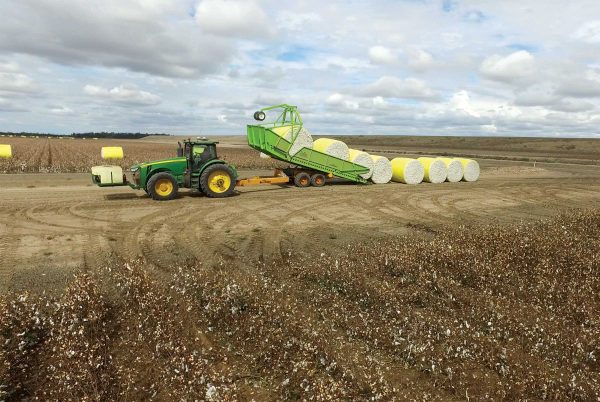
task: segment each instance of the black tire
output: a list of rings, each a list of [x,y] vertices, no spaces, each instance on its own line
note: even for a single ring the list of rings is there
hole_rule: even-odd
[[[265,113],[261,111],[258,111],[254,113],[254,119],[258,121],[264,121],[266,117],[266,115]]]
[[[294,184],[298,187],[304,188],[310,186],[311,180],[309,174],[304,172],[303,172],[296,174],[294,177]]]
[[[200,189],[206,196],[214,198],[220,198],[227,197],[232,195],[236,184],[233,171],[230,167],[222,163],[218,163],[207,167],[200,176]],[[229,183],[227,183],[227,179],[223,178],[215,178],[216,175],[228,176]]]
[[[316,187],[320,187],[324,186],[326,182],[326,178],[325,175],[318,173],[312,175],[310,181],[312,186]]]
[[[159,172],[150,177],[147,183],[146,190],[150,197],[155,200],[162,201],[172,200],[177,196],[178,190],[178,184],[174,177],[169,172]]]

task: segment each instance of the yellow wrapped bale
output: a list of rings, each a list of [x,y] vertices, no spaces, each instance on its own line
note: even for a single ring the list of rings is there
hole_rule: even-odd
[[[460,162],[463,168],[463,181],[472,182],[478,180],[480,173],[480,169],[479,164],[475,160],[462,158],[454,158]]]
[[[361,175],[362,178],[368,179],[372,176],[374,163],[370,155],[366,152],[354,149],[349,149],[349,161],[354,163],[365,167],[370,170],[366,173]]]
[[[463,168],[461,163],[457,159],[444,157],[437,158],[442,161],[446,165],[447,169],[447,182],[460,182],[463,178]]]
[[[292,156],[296,155],[302,148],[313,148],[313,140],[311,134],[304,127],[298,126],[293,126],[289,125],[287,126],[283,126],[271,128],[274,133],[283,138],[292,144],[288,152]]]
[[[421,157],[417,160],[423,165],[424,171],[424,181],[432,183],[441,183],[445,181],[447,177],[447,169],[446,165],[442,161],[437,158],[425,157]]]
[[[101,155],[102,159],[123,159],[124,155],[122,147],[102,147],[101,151]]]
[[[349,148],[344,142],[332,139],[326,138],[321,138],[314,141],[313,145],[313,149],[326,154],[345,160],[349,160]]]
[[[422,164],[418,160],[410,158],[404,158],[398,157],[391,160],[392,170],[392,181],[408,184],[418,184],[422,182],[424,177],[424,169]]]
[[[5,144],[0,144],[0,158],[12,158],[12,149],[11,145]]]

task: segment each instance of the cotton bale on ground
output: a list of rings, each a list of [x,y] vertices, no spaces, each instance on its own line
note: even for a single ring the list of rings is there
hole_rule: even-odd
[[[480,169],[479,164],[475,160],[463,158],[456,158],[461,164],[463,168],[463,181],[472,182],[478,180],[480,173]]]
[[[410,158],[402,158],[401,157],[392,159],[391,163],[392,167],[392,181],[408,184],[418,184],[422,182],[424,177],[424,167],[418,160]]]
[[[381,156],[375,155],[371,155],[374,164],[373,168],[373,172],[371,177],[371,181],[376,184],[384,184],[389,182],[392,178],[393,173],[391,163],[388,158]]]
[[[441,183],[445,181],[447,177],[447,168],[443,161],[437,158],[425,157],[421,157],[417,160],[423,165],[424,171],[424,181],[431,183]]]
[[[446,165],[447,169],[447,182],[460,182],[463,178],[463,168],[461,163],[457,159],[444,157],[437,158],[442,161]]]

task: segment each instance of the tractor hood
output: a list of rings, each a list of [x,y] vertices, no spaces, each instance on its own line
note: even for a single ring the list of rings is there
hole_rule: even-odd
[[[183,162],[183,163],[187,162],[185,157],[172,157],[174,158],[169,158],[158,160],[141,163],[135,164],[130,167],[130,171],[135,171],[141,168],[146,168],[144,167],[159,165],[178,164]]]

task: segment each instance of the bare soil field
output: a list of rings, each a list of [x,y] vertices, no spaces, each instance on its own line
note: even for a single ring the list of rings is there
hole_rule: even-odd
[[[126,187],[103,189],[93,186],[87,173],[0,174],[0,394],[1,398],[159,400],[188,399],[226,400],[452,400],[513,399],[596,400],[600,395],[600,323],[597,312],[600,305],[600,172],[597,142],[590,142],[580,154],[561,148],[565,143],[548,140],[526,151],[505,145],[490,146],[438,145],[428,138],[420,149],[433,155],[466,151],[481,156],[482,176],[476,183],[356,185],[338,183],[319,188],[264,186],[240,188],[234,197],[215,200],[187,191],[172,202],[156,202]],[[394,138],[382,143],[345,137],[347,142],[392,153],[416,153],[419,149]],[[221,153],[236,149],[262,168],[256,154],[231,139]],[[261,170],[241,170],[242,177],[269,172]],[[139,143],[161,146],[150,139]],[[514,160],[494,157],[496,152]]]

